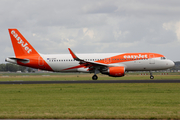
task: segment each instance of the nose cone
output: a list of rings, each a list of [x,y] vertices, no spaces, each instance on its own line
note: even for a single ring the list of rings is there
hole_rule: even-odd
[[[173,61],[169,60],[168,65],[170,67],[174,67],[175,65]]]

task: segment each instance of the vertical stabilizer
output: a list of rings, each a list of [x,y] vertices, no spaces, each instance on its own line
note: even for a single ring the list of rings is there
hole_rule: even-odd
[[[9,31],[10,36],[12,43],[12,44],[14,51],[16,57],[11,57],[4,59],[8,62],[14,63],[19,65],[26,66],[39,69],[53,71],[53,70],[48,64],[46,61],[46,60],[43,59],[42,54],[40,55],[32,46],[23,36],[17,29],[8,29]]]
[[[39,54],[37,52],[31,45],[23,36],[17,29],[8,29],[9,31],[10,36],[14,50],[15,55],[16,57],[23,56],[27,56],[35,54]]]

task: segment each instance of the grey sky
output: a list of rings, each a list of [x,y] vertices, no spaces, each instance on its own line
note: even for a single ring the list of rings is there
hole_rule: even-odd
[[[7,28],[17,28],[38,52],[54,54],[69,53],[67,48],[69,47],[76,53],[104,53],[141,52],[153,52],[162,54],[171,60],[178,61],[180,60],[180,56],[179,52],[180,48],[180,0],[0,0],[0,37],[1,35],[0,44],[0,63],[4,63],[4,59],[9,56],[14,56],[14,53]]]

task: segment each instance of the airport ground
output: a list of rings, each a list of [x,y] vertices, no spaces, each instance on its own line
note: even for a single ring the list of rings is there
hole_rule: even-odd
[[[81,73],[0,73],[0,81],[49,81],[74,80],[78,80],[76,81],[83,80],[92,80],[92,78],[93,74]],[[137,72],[133,73],[125,73],[127,74],[123,77],[110,77],[106,75],[100,74],[98,74],[98,80],[150,80],[149,75],[150,77],[149,72]],[[153,74],[155,78],[152,80],[179,80],[180,78],[180,72],[168,72],[170,73],[164,72],[154,72]]]
[[[69,118],[80,119],[136,119],[180,119],[180,83],[128,83],[130,84],[122,83],[118,83],[106,84],[102,83],[98,84],[93,83],[91,84],[7,84],[9,85],[1,84],[0,87],[0,118],[13,119],[18,119],[22,118],[27,119],[65,119]],[[53,74],[48,75],[43,74],[35,75],[37,74],[30,75],[14,74],[4,74],[0,76],[0,81],[9,80],[29,80],[33,81],[38,80],[58,80],[70,80],[73,78],[79,80],[87,80],[91,79],[91,74],[57,74]],[[103,75],[99,75],[100,79],[119,79],[125,80],[140,79],[149,79],[149,75],[130,74],[126,76],[121,78],[111,78]],[[155,80],[171,79],[171,78],[176,80],[180,77],[179,73],[174,74],[162,75],[155,73]]]

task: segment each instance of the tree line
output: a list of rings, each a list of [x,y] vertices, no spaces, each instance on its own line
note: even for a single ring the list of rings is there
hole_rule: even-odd
[[[19,71],[24,72],[26,71],[31,72],[31,70],[33,69],[22,66],[14,64],[8,63],[6,64],[0,64],[0,71],[3,72],[7,71],[11,72],[15,72]]]

